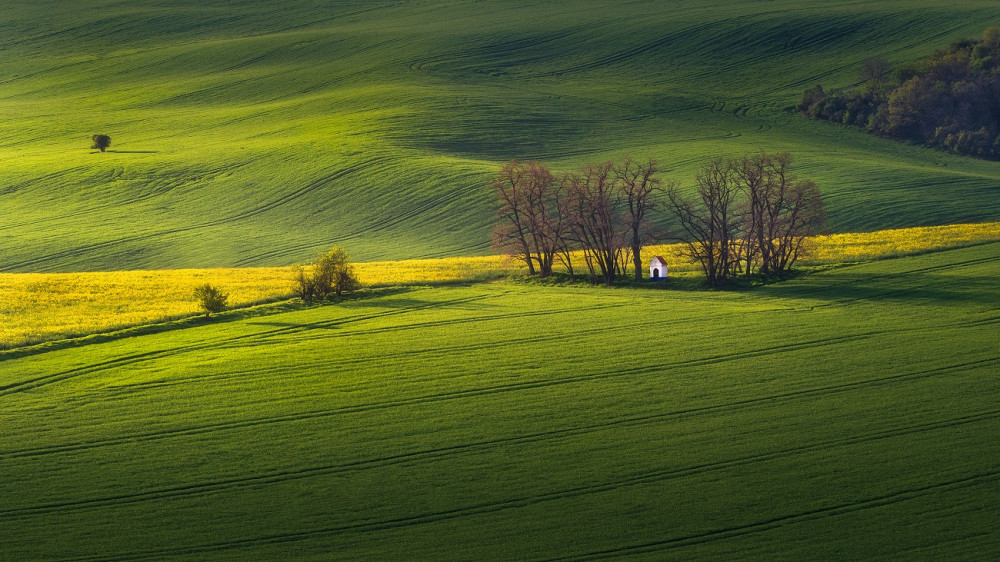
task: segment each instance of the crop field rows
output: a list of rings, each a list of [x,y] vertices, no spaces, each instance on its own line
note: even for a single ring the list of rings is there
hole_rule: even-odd
[[[109,560],[216,557],[490,557],[542,559],[620,557],[847,557],[888,555],[989,558],[998,555],[995,496],[1000,491],[998,382],[1000,243],[832,269],[742,294],[486,284],[396,289],[368,298],[9,359],[0,364],[0,483],[0,539],[7,555]]]
[[[4,69],[0,69],[1,156],[0,272],[35,272],[290,265],[339,243],[363,261],[487,254],[493,206],[487,184],[499,165],[514,157],[544,159],[560,174],[628,152],[661,161],[664,178],[691,188],[696,170],[707,158],[767,150],[791,150],[799,173],[816,181],[824,193],[833,232],[991,221],[1000,218],[997,165],[871,137],[852,129],[793,115],[787,110],[814,83],[845,87],[857,83],[857,65],[873,54],[883,54],[895,65],[922,58],[952,40],[981,33],[986,23],[1000,21],[1000,8],[974,1],[873,2],[736,2],[610,3],[596,0],[484,6],[477,2],[339,3],[285,2],[279,16],[272,7],[240,0],[223,9],[198,3],[161,4],[145,0],[128,3],[100,2],[84,10],[72,4],[13,2],[8,8]],[[97,131],[113,137],[109,153],[92,154],[85,143]]]

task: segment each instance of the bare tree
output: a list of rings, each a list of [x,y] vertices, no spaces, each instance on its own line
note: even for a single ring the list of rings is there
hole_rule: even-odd
[[[824,223],[823,203],[818,189],[812,181],[796,179],[789,170],[792,157],[789,153],[762,154],[742,158],[731,163],[731,167],[740,184],[740,189],[745,197],[740,206],[741,225],[743,234],[740,249],[742,271],[749,276],[755,269],[764,274],[778,274],[788,271],[796,261],[806,238],[819,232]]]
[[[737,207],[737,197],[739,193],[732,163],[721,159],[716,159],[709,162],[696,176],[697,198],[692,200],[682,195],[675,185],[667,189],[667,207],[677,220],[681,228],[678,238],[686,244],[686,255],[698,261],[706,275],[708,286],[716,287],[721,285],[737,270],[739,259],[737,240],[740,223]]]
[[[614,163],[590,164],[579,174],[570,175],[565,178],[565,192],[573,239],[584,251],[584,257],[593,281],[601,278],[606,286],[611,286],[615,277],[624,244],[620,226],[620,212],[622,205],[621,191],[615,186]]]
[[[571,202],[566,195],[566,181],[564,180],[556,186],[552,199],[550,218],[547,229],[556,250],[556,256],[566,269],[571,279],[576,279],[572,260],[572,252],[575,246],[572,235],[571,210]]]
[[[805,242],[810,237],[820,233],[825,225],[825,213],[822,198],[817,185],[810,180],[799,180],[790,184],[785,199],[785,211],[782,218],[782,223],[778,231],[780,235],[776,242],[774,269],[778,272],[787,271],[791,269],[799,257]]]
[[[635,281],[642,281],[644,268],[641,253],[644,232],[648,213],[657,207],[657,194],[661,192],[659,179],[654,176],[659,171],[655,161],[638,162],[626,154],[621,164],[614,167],[614,173],[623,197],[625,212],[623,217],[634,269]]]
[[[497,211],[499,221],[493,232],[493,247],[518,258],[524,261],[531,275],[536,274],[531,254],[530,237],[530,222],[526,192],[527,174],[523,166],[515,159],[501,168],[491,186],[500,200],[500,205]]]
[[[542,278],[551,275],[554,261],[558,257],[571,268],[566,240],[569,226],[564,207],[560,202],[562,187],[545,165],[533,161],[521,162],[513,160],[501,168],[492,186],[500,201],[498,212],[499,222],[494,230],[493,247],[512,255],[525,262],[531,275],[538,273]]]

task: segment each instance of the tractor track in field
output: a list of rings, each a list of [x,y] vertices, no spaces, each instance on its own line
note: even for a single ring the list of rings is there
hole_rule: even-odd
[[[540,442],[569,438],[614,428],[649,425],[649,417],[639,417],[577,427],[460,444],[347,462],[292,470],[275,471],[254,476],[224,479],[120,495],[65,502],[57,502],[14,509],[0,510],[0,520],[50,513],[104,508],[156,500],[203,495],[239,488],[261,486],[303,479],[411,463],[432,461],[463,454],[471,454],[501,446]],[[666,468],[641,472],[614,483],[625,485],[646,483],[696,475],[703,473],[841,447],[1000,419],[1000,410],[992,410],[931,422],[927,422],[814,443],[679,468]],[[660,417],[657,421],[668,421],[673,418]]]
[[[192,546],[134,552],[113,556],[82,557],[75,560],[128,560],[223,551],[266,544],[280,544],[355,532],[366,532],[400,528],[471,516],[494,513],[544,503],[603,493],[755,463],[769,461],[804,453],[884,439],[1000,417],[1000,410],[980,415],[880,432],[687,467],[647,471],[609,482],[603,482],[532,495],[528,495],[406,517],[347,524],[299,532],[285,533]],[[652,551],[714,540],[816,518],[843,514],[904,501],[932,493],[952,490],[1000,480],[1000,467],[992,467],[987,471],[972,475],[897,491],[857,501],[782,515],[765,520],[661,541],[578,555],[569,558],[615,556],[630,552]],[[97,501],[113,501],[118,498]]]
[[[503,349],[510,346],[561,342],[576,339],[583,335],[598,334],[613,330],[630,330],[648,326],[646,321],[638,321],[623,324],[603,325],[599,327],[582,329],[572,332],[500,339],[492,339],[487,342],[421,348],[413,350],[389,351],[373,356],[352,357],[347,360],[352,368],[370,364],[381,364],[394,359],[407,359],[423,356],[437,358],[453,355],[459,355],[470,352]],[[102,394],[110,392],[134,392],[147,388],[151,389],[190,383],[225,380],[265,374],[266,369],[252,369],[240,371],[166,379],[144,383],[103,388],[96,391]],[[699,317],[691,316],[660,322],[660,326],[681,326]],[[786,311],[782,307],[773,311]],[[435,376],[435,380],[439,380],[440,376]]]
[[[859,284],[903,278],[911,278],[916,274],[933,273],[955,269],[992,263],[1000,262],[1000,255],[927,266],[884,274],[870,275],[864,274],[858,278],[833,282],[827,284],[802,287],[787,287],[784,294],[793,297],[799,297],[814,294],[819,294],[840,288]],[[839,299],[828,304],[815,306],[836,306],[865,299],[863,298],[850,298],[848,299]],[[899,289],[885,288],[886,292],[906,291],[928,286],[922,285],[918,287],[906,287]],[[937,252],[937,254],[965,249],[959,248]],[[850,268],[846,268],[842,271],[849,272]],[[857,267],[869,265],[865,263]],[[996,244],[996,242],[991,242],[987,244]]]
[[[385,158],[375,158],[342,168],[333,173],[312,181],[301,187],[255,207],[215,220],[118,238],[72,248],[29,259],[0,266],[0,272],[10,272],[27,268],[51,261],[78,257],[87,253],[130,243],[237,222],[263,214],[301,198],[327,184],[340,179],[374,164],[385,160]]]
[[[505,392],[528,390],[645,374],[654,374],[666,368],[681,368],[810,348],[818,345],[789,344],[767,350],[731,354],[723,358],[695,359],[655,366],[589,374],[553,380],[539,380],[447,392],[379,402],[227,422],[221,422],[85,442],[0,452],[0,459],[44,455],[136,443],[264,426],[276,423],[290,423],[374,411],[497,394]],[[982,360],[968,362],[931,369],[784,393],[730,402],[724,404],[704,406],[649,416],[643,419],[655,419],[718,412],[801,397],[833,394],[903,381],[923,379],[954,370],[1000,362],[1000,356]],[[858,337],[847,336],[822,340],[819,345],[831,345],[842,340],[853,341]]]
[[[352,357],[347,361],[352,369],[367,365],[379,365],[394,359],[411,359],[415,357],[439,358],[471,352],[493,350],[519,345],[553,343],[576,339],[583,335],[597,334],[615,330],[632,330],[649,325],[645,322],[639,322],[604,326],[574,332],[502,339],[485,342],[460,345],[453,345],[383,353],[377,356]],[[187,384],[196,384],[268,375],[270,370],[257,368],[222,373],[165,379],[96,389],[85,394],[92,395],[103,395],[154,391],[162,388]],[[982,327],[1000,323],[1000,316],[992,316],[978,319],[958,322],[938,327],[942,329],[957,328]],[[661,322],[660,326],[683,326],[697,317],[692,316]],[[759,312],[788,312],[783,308],[776,308]],[[235,349],[247,345],[242,343],[235,345],[217,347]],[[434,375],[433,380],[444,380],[440,375]],[[337,374],[337,370],[327,371],[328,375]],[[922,331],[922,327],[903,331]],[[410,382],[423,379],[406,378]],[[520,367],[520,365],[511,363],[510,367]],[[309,340],[323,339],[320,336]],[[461,378],[448,376],[448,379]]]
[[[484,300],[498,295],[479,295],[402,309],[344,318],[300,326],[283,326],[263,333],[242,335],[217,342],[195,344],[134,354],[52,374],[0,386],[0,397],[95,373],[190,352],[212,349],[229,349],[237,347],[258,346],[277,336],[284,337],[308,331],[330,329],[346,324],[377,319],[440,306],[451,306]],[[380,333],[515,318],[547,316],[572,312],[590,312],[596,310],[616,308],[621,304],[613,303],[604,305],[594,305],[527,312],[523,312],[447,320],[441,320],[382,328],[342,332],[326,335],[321,338],[299,338],[298,341]]]
[[[234,342],[267,337],[277,334],[287,334],[305,330],[310,328],[299,326],[286,326],[260,333],[237,336],[217,342],[200,343],[134,354],[72,369],[0,386],[0,397],[41,387],[86,375],[124,366],[189,352],[215,348],[221,345],[230,345]],[[375,319],[443,306],[462,304],[486,299],[496,295],[474,295],[476,296],[428,303],[407,308],[367,314],[361,314],[322,323],[328,327],[355,322]]]
[[[366,330],[350,330],[300,338],[299,341],[307,341],[374,334],[379,334],[465,324],[520,318],[531,318],[577,312],[589,312],[619,308],[625,305],[618,303],[607,303],[605,304],[591,304],[578,307],[516,312],[431,321],[380,327]],[[323,325],[315,328],[322,329]]]
[[[285,244],[278,248],[243,257],[235,262],[235,267],[245,267],[267,260],[285,256],[321,246],[327,246],[333,244],[342,244],[346,241],[364,238],[373,234],[391,230],[407,221],[414,219],[453,200],[454,196],[466,188],[462,187],[450,192],[440,194],[419,205],[407,208],[407,210],[379,221],[378,223],[367,226],[362,225],[350,232],[319,240],[314,240],[293,244]]]
[[[902,490],[856,501],[792,513],[741,525],[736,525],[663,540],[605,550],[576,554],[571,556],[545,559],[552,561],[617,558],[635,554],[657,552],[720,540],[769,530],[801,522],[838,516],[912,500],[923,496],[991,483],[1000,480],[1000,470],[992,470],[961,478]]]
[[[286,336],[318,329],[328,329],[347,323],[386,317],[446,304],[434,304],[414,307],[303,325],[284,326],[261,333],[241,335],[223,340],[182,346],[134,354],[72,369],[0,386],[0,399],[4,396],[111,369],[189,352],[222,347],[233,347],[240,344],[256,345],[276,336]],[[755,356],[766,350],[785,350],[799,347],[804,344],[794,343],[713,357],[723,359],[729,357],[739,358]],[[479,317],[439,321],[408,325],[409,329],[444,323],[442,325],[477,322]],[[882,332],[872,332],[824,339],[818,342],[836,342],[866,339]],[[446,302],[449,304],[460,304],[488,298],[485,294]],[[551,311],[542,311],[531,313],[515,313],[519,318],[527,315],[558,314],[567,309],[555,309]],[[399,327],[388,327],[365,331],[357,331],[353,335],[362,335],[379,330],[389,332],[407,328]],[[585,306],[575,310],[585,311],[592,309]],[[695,359],[690,363],[700,363],[704,359]],[[621,305],[607,305],[607,309]],[[805,342],[806,345],[817,342]]]

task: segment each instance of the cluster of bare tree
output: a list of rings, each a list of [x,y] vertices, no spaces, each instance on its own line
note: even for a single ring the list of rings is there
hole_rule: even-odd
[[[818,233],[824,224],[823,204],[815,183],[798,179],[789,172],[791,155],[762,153],[737,159],[716,159],[705,165],[696,178],[696,198],[686,197],[673,183],[663,190],[655,161],[639,161],[627,156],[621,161],[586,165],[583,170],[557,179],[543,163],[512,161],[502,167],[492,185],[500,201],[497,224],[493,236],[494,247],[524,261],[531,275],[549,276],[557,259],[573,277],[572,251],[581,251],[592,283],[611,285],[616,278],[625,275],[631,261],[636,282],[643,278],[643,264],[640,253],[644,241],[656,235],[649,227],[650,212],[662,207],[672,215],[678,227],[674,238],[685,243],[688,255],[701,264],[710,286],[719,286],[735,276],[759,273],[770,275],[787,272],[799,257],[805,237]]]
[[[757,273],[772,275],[788,272],[800,255],[805,239],[820,232],[825,221],[822,199],[815,182],[798,179],[789,172],[791,157],[788,153],[762,154],[734,159],[713,159],[697,175],[696,198],[685,197],[674,185],[667,190],[668,209],[680,225],[680,238],[687,246],[687,254],[701,264],[710,286],[719,286],[735,276]]]
[[[514,160],[502,167],[492,185],[500,201],[498,212],[499,221],[493,235],[494,247],[524,261],[531,275],[550,276],[556,259],[565,266],[571,277],[575,274],[571,257],[572,251],[581,251],[592,282],[611,285],[616,277],[625,274],[630,260],[634,265],[636,281],[641,279],[643,268],[640,252],[646,230],[647,215],[657,204],[656,197],[660,191],[656,162],[650,161],[641,162],[626,156],[621,163],[609,162],[587,165],[582,171],[557,179],[545,165],[535,161],[521,162]]]

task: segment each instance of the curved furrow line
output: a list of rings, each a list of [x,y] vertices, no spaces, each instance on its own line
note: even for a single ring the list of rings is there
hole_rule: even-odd
[[[363,163],[353,165],[314,181],[300,188],[257,207],[234,214],[220,219],[143,234],[138,234],[76,247],[29,259],[0,266],[0,271],[9,271],[26,268],[50,261],[77,257],[93,251],[154,238],[232,223],[259,215],[300,198],[326,184],[355,172],[384,158],[375,158]]]
[[[254,265],[266,260],[299,253],[320,246],[328,246],[332,244],[342,244],[346,241],[360,239],[395,228],[409,220],[414,219],[429,211],[440,208],[441,204],[454,200],[455,195],[462,192],[463,188],[459,188],[448,192],[443,193],[416,206],[410,206],[403,212],[380,219],[377,223],[359,226],[355,230],[320,240],[311,240],[307,242],[283,244],[279,249],[272,249],[241,258],[234,264],[239,267]]]
[[[766,531],[786,525],[852,513],[894,504],[918,498],[923,496],[991,483],[1000,480],[1000,470],[991,470],[966,477],[903,490],[857,501],[804,511],[746,524],[718,529],[665,540],[563,557],[547,559],[553,561],[616,558],[635,554],[655,552],[710,542],[728,538]]]
[[[40,376],[3,385],[0,385],[0,397],[26,391],[69,379],[105,370],[166,357],[200,349],[211,348],[209,344],[197,344],[134,354],[64,371],[57,373]]]
[[[958,327],[974,327],[987,326],[995,324],[1000,323],[1000,316],[992,316],[990,317],[962,322],[954,324],[953,326]]]
[[[666,369],[714,364],[745,358],[784,353],[790,351],[840,343],[839,341],[821,340],[810,345],[791,344],[753,352],[745,352],[710,358],[695,359],[644,367],[594,373],[553,380],[530,381],[425,395],[415,397],[274,416],[263,417],[185,427],[83,442],[0,452],[0,458],[9,458],[43,455],[203,434],[265,426],[277,423],[289,423],[359,413],[477,397],[581,383],[646,374],[657,374]],[[800,397],[834,394],[859,389],[930,377],[958,369],[983,366],[1000,362],[1000,356],[986,359],[913,372],[747,399],[721,404],[682,409],[660,416],[676,416],[733,410],[759,404],[795,399]],[[832,338],[832,339],[853,341],[858,337]]]
[[[31,187],[33,185],[38,185],[43,186],[47,182],[52,181],[67,175],[82,175],[86,169],[80,166],[36,176],[30,177],[17,183],[6,185],[0,189],[0,195],[9,195]],[[18,226],[32,223],[26,221],[13,226]],[[6,228],[6,226],[0,228],[1,229]]]
[[[376,356],[353,357],[349,360],[352,368],[369,363],[380,364],[395,358],[408,358],[427,356],[436,358],[451,355],[459,355],[470,352],[503,348],[510,346],[549,343],[578,339],[582,336],[605,333],[611,330],[628,330],[648,326],[648,320],[615,324],[603,324],[599,327],[591,328],[583,328],[577,331],[552,334],[548,333],[532,336],[492,339],[487,342],[482,342],[434,347],[423,347],[419,349],[383,352]],[[658,326],[666,326],[686,325],[692,320],[703,316],[692,315],[687,317],[680,317],[666,321],[658,322]],[[213,380],[220,378],[230,378],[230,373],[222,373],[215,375],[205,375],[185,378],[191,382]],[[247,371],[247,374],[260,373],[260,371]],[[740,314],[734,311],[729,314]],[[180,379],[169,379],[174,382]]]
[[[616,53],[575,65],[566,67],[560,70],[534,74],[538,77],[560,77],[567,74],[578,73],[616,64],[634,58],[638,56],[695,35],[700,32],[718,28],[721,21],[713,21],[685,28],[665,36]]]
[[[569,438],[605,430],[610,428],[644,426],[671,420],[677,416],[652,416],[639,418],[629,418],[597,424],[473,442],[335,464],[266,473],[253,476],[218,480],[99,498],[46,504],[0,511],[0,520],[48,513],[96,509],[170,498],[197,496],[239,488],[261,486],[342,473],[377,469],[400,464],[432,461],[513,444],[517,445]],[[957,417],[873,432],[839,439],[830,440],[680,468],[645,471],[620,482],[644,483],[694,475],[717,470],[851,445],[1000,419],[1000,409]]]
[[[487,342],[436,347],[429,347],[413,350],[383,352],[377,356],[354,357],[350,359],[351,370],[359,366],[371,364],[379,365],[396,358],[410,358],[424,356],[439,358],[451,355],[460,355],[467,352],[488,350],[511,346],[559,342],[575,339],[582,335],[601,333],[611,330],[627,330],[647,326],[649,322],[637,322],[625,324],[605,325],[598,328],[585,329],[575,332],[491,340]],[[249,369],[183,377],[176,377],[150,382],[99,388],[83,393],[89,395],[146,390],[154,391],[163,387],[236,379],[267,374],[267,369]],[[682,325],[694,318],[695,316],[658,323],[662,326]],[[217,348],[237,348],[246,345],[241,343],[233,346],[221,345]],[[330,370],[330,374],[338,372]]]
[[[463,61],[473,61],[472,67],[466,66],[467,71],[491,72],[510,66],[548,60],[544,54],[535,54],[504,64],[501,59],[551,43],[564,40],[578,33],[589,30],[589,27],[576,26],[550,33],[480,44],[460,51],[417,59],[408,64],[409,70],[429,73],[439,70],[435,68],[428,69],[427,66],[446,65],[450,64],[454,70],[461,70]]]
[[[77,560],[131,560],[175,555],[217,552],[265,544],[277,544],[330,536],[350,532],[364,532],[400,528],[477,515],[497,513],[505,510],[602,493],[679,478],[693,476],[759,462],[764,462],[807,452],[840,447],[934,429],[938,427],[889,431],[747,456],[682,468],[664,469],[636,474],[617,480],[581,486],[533,495],[527,495],[452,509],[387,520],[348,524],[299,532],[285,533],[193,546],[136,552],[110,557],[84,557]],[[584,554],[555,560],[616,556],[628,552],[640,552],[680,546],[756,531],[820,516],[836,515],[886,505],[932,493],[1000,480],[1000,467],[994,466],[991,470],[970,476],[908,489],[860,501],[784,515],[763,521],[635,546]]]
[[[933,280],[926,283],[895,289],[881,286],[872,291],[867,292],[864,296],[847,297],[841,298],[824,303],[810,306],[808,310],[828,309],[846,307],[859,302],[866,301],[878,301],[886,299],[897,299],[905,296],[917,294],[918,298],[921,291],[946,289],[949,286]]]
[[[487,315],[444,320],[438,320],[391,326],[387,326],[363,330],[342,331],[301,338],[297,341],[310,341],[318,339],[326,339],[364,335],[379,334],[430,328],[485,322],[518,318],[527,318],[547,316],[576,312],[589,312],[617,308],[621,308],[624,304],[616,303],[606,303],[608,304],[590,305],[578,307],[508,313]]]
[[[983,257],[929,266],[891,273],[872,275],[867,275],[854,279],[837,282],[831,279],[831,283],[809,287],[789,287],[788,292],[798,295],[823,292],[836,288],[874,281],[889,280],[904,277],[908,278],[916,274],[930,273],[996,262],[1000,262],[1000,256]],[[939,253],[959,251],[964,248],[945,250]],[[996,244],[996,241],[987,244]],[[844,269],[849,272],[849,267]]]
[[[129,190],[126,196],[115,200],[114,204],[106,203],[84,208],[77,208],[73,212],[29,219],[22,222],[0,225],[0,230],[5,230],[29,226],[33,228],[39,228],[43,225],[50,223],[58,222],[85,217],[99,213],[106,213],[110,209],[115,209],[125,206],[143,202],[154,198],[180,187],[186,183],[182,178],[172,178],[167,181],[157,183],[162,186],[143,193]]]
[[[285,194],[278,198],[259,206],[216,221],[205,222],[202,226],[213,226],[241,220],[262,214],[300,198],[331,182],[341,179],[360,170],[365,169],[388,159],[384,157],[376,157],[340,169],[333,173],[313,181],[300,188]]]
[[[468,297],[463,297],[442,301],[435,301],[411,306],[404,308],[372,313],[360,314],[302,325],[283,326],[262,332],[218,340],[215,346],[222,347],[230,346],[235,342],[250,342],[254,344],[279,336],[291,335],[318,329],[328,329],[338,327],[342,325],[388,317],[435,308],[459,305],[501,297],[509,293],[509,290],[490,295],[475,295]],[[260,322],[252,324],[260,325]]]
[[[0,397],[41,387],[86,375],[92,374],[111,369],[185,353],[216,348],[227,345],[232,346],[233,342],[267,338],[274,334],[289,334],[314,329],[308,326],[281,327],[261,333],[237,336],[207,343],[186,345],[148,352],[138,353],[72,369],[0,386]],[[489,295],[477,295],[472,297],[429,303],[408,308],[352,317],[316,324],[327,327],[406,313],[436,307],[487,299]]]
[[[559,342],[578,338],[582,335],[603,333],[609,330],[627,330],[648,326],[648,322],[641,321],[631,323],[617,324],[579,330],[575,332],[491,340],[487,342],[424,348],[414,350],[392,351],[384,352],[377,356],[355,357],[350,359],[351,368],[369,364],[380,364],[396,358],[411,358],[421,356],[437,358],[453,355],[519,345]],[[142,390],[154,391],[163,387],[236,379],[267,374],[267,369],[254,368],[249,369],[183,377],[175,377],[150,382],[99,388],[82,393],[92,395],[125,392],[131,393]],[[658,323],[662,326],[684,325],[697,316],[691,316]],[[218,348],[238,347],[222,345]]]

